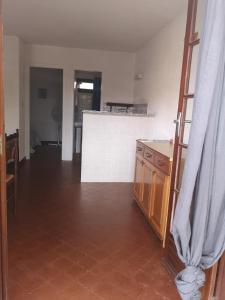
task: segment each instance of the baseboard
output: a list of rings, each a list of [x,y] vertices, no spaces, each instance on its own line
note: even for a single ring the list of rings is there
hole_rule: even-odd
[[[26,161],[26,157],[23,157],[22,160],[19,161],[19,166],[20,168],[24,165]]]

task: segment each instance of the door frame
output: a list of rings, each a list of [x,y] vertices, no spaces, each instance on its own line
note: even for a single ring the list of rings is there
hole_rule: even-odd
[[[188,148],[188,144],[184,144],[184,126],[187,121],[185,117],[187,106],[187,100],[191,98],[194,102],[194,94],[189,92],[189,87],[191,72],[191,68],[193,49],[196,46],[201,42],[195,29],[198,6],[199,0],[188,0],[188,5],[186,29],[184,44],[183,59],[181,76],[179,100],[178,105],[177,120],[175,120],[176,125],[172,171],[170,191],[170,199],[168,217],[167,230],[166,247],[164,251],[165,263],[166,268],[174,275],[185,267],[184,266],[183,262],[179,259],[172,234],[171,233],[171,228],[174,214],[179,192],[178,182],[181,165],[181,159],[182,151]],[[206,270],[206,282],[202,291],[202,299],[210,299],[215,295],[214,291],[218,278],[218,263]],[[221,278],[222,276],[222,270],[221,272]]]
[[[0,0],[0,228],[1,232],[0,241],[0,284],[1,290],[0,295],[0,299],[5,300],[7,299],[8,267],[8,254],[7,233],[7,218],[6,183],[6,172],[5,149],[5,137],[4,114],[4,108],[3,75],[3,33],[2,10],[2,1]]]

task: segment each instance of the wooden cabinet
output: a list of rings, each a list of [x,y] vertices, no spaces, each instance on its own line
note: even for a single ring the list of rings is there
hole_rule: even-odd
[[[170,179],[171,162],[172,152],[172,147],[168,142],[167,144],[169,156],[167,156],[155,150],[160,150],[160,143],[156,144],[148,142],[143,142],[137,141],[136,156],[135,174],[133,187],[133,191],[136,201],[159,238],[162,240],[164,247],[167,220],[168,204],[169,199]],[[165,153],[166,148],[164,143],[163,148]]]
[[[133,191],[136,197],[137,200],[141,202],[142,200],[143,186],[142,188],[143,182],[143,160],[137,155],[136,157],[135,172],[134,182],[133,187]]]
[[[164,241],[165,237],[166,225],[167,221],[168,203],[169,199],[170,177],[166,175],[162,172],[160,170],[156,170],[154,174],[154,179],[153,188],[152,199],[150,215],[150,221],[152,225],[153,226],[160,237]]]
[[[143,182],[143,197],[142,204],[144,211],[145,215],[148,217],[150,217],[150,213],[151,205],[150,201],[152,192],[153,190],[153,180],[154,172],[155,172],[151,165],[145,162],[143,168],[143,177],[144,175]]]
[[[163,215],[162,213],[163,209],[163,203],[164,199],[163,196],[165,176],[160,172],[156,172],[154,178],[154,189],[151,206],[150,216],[150,220],[152,224],[156,230],[158,234],[162,235],[162,231]]]

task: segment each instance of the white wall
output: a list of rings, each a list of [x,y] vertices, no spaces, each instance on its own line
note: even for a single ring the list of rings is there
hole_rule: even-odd
[[[156,114],[152,126],[152,130],[158,130],[158,138],[165,139],[174,138],[174,128],[173,120],[176,119],[178,101],[179,97],[179,92],[184,42],[187,10],[183,10],[176,18],[153,37],[146,46],[142,48],[136,53],[135,74],[141,73],[145,76],[143,79],[135,81],[134,92],[134,103],[141,103],[145,102],[150,103],[151,112]]]
[[[136,144],[136,139],[154,139],[158,134],[157,132],[152,130],[152,118],[146,117],[119,115],[107,115],[99,113],[84,113],[83,120],[82,160],[81,182],[132,182],[134,175]]]
[[[151,119],[151,131],[156,138],[168,139],[174,137],[174,128],[173,121],[176,117],[181,71],[184,35],[186,22],[186,16],[187,10],[185,9],[176,18],[158,32],[145,46],[138,50],[136,54],[120,52],[115,52],[96,50],[91,50],[35,45],[24,45],[23,42],[16,37],[5,37],[4,42],[5,100],[6,131],[9,133],[20,127],[25,136],[21,141],[25,140],[25,150],[23,149],[24,143],[20,145],[21,150],[20,154],[25,153],[29,159],[30,137],[30,118],[29,113],[30,109],[29,72],[30,67],[41,67],[58,68],[63,69],[64,76],[63,81],[63,145],[62,158],[66,160],[72,159],[73,139],[73,92],[74,70],[99,71],[103,73],[102,84],[102,98],[103,102],[111,101],[126,102],[133,102],[138,103],[149,102],[151,106],[151,111],[157,115]],[[145,78],[134,82],[134,74],[143,73]],[[23,80],[21,80],[25,75],[25,90],[23,91]],[[20,97],[18,101],[18,88],[20,91]],[[21,66],[18,68],[18,61]],[[200,4],[205,1],[200,0]]]
[[[145,47],[139,50],[136,54],[120,52],[66,48],[50,46],[28,45],[24,45],[22,41],[16,37],[5,37],[4,50],[5,88],[5,98],[6,132],[13,132],[17,128],[21,129],[20,156],[25,155],[29,158],[30,140],[30,92],[29,88],[30,76],[30,67],[42,67],[63,69],[63,136],[62,159],[71,161],[73,149],[73,101],[74,95],[73,90],[74,70],[98,71],[102,72],[102,101],[134,102],[142,104],[145,100],[151,104],[151,111],[156,113],[156,117],[152,121],[152,131],[157,132],[157,138],[169,139],[174,137],[174,126],[172,121],[176,118],[180,79],[183,48],[183,43],[186,19],[186,11],[184,11],[169,24],[154,36]],[[134,82],[134,73],[144,73],[144,79]],[[25,91],[23,88],[23,78],[25,82]]]
[[[38,64],[50,66],[60,66],[74,71],[76,70],[97,71],[102,72],[102,98],[104,102],[110,101],[125,102],[133,102],[133,86],[134,64],[134,54],[130,53],[109,51],[68,48],[50,46],[28,45],[29,55],[29,59],[30,65],[36,65]]]
[[[19,78],[20,74],[19,73],[19,38],[11,36],[6,36],[8,37],[4,37],[4,50],[3,54],[4,74],[4,93],[5,107],[5,129],[7,134],[14,133],[19,127],[19,95],[20,85]]]
[[[63,74],[61,70],[41,68],[33,68],[31,72],[31,82],[30,105],[30,120],[31,134],[36,135],[40,141],[58,141],[58,123],[55,122],[52,116],[52,110],[57,107],[62,113],[62,92]],[[47,99],[39,99],[38,94],[38,88],[47,88]],[[61,130],[60,132],[60,141],[61,139]]]
[[[22,160],[25,156],[25,88],[25,46],[24,42],[20,39],[19,42],[19,79],[20,85],[19,98],[19,156]]]
[[[62,157],[65,160],[71,160],[73,151],[73,100],[74,95],[73,90],[74,74],[74,70],[98,71],[102,72],[102,101],[105,102],[109,101],[128,102],[133,102],[133,88],[134,66],[134,54],[122,52],[115,52],[96,50],[91,50],[68,48],[49,46],[29,45],[27,47],[28,55],[27,53],[26,82],[26,127],[29,128],[29,67],[40,67],[59,68],[63,69],[63,134]],[[29,137],[26,141],[26,153],[29,157]]]
[[[3,53],[4,75],[4,101],[5,113],[5,130],[7,134],[14,133],[19,128],[19,155],[20,161],[25,155],[25,137],[24,132],[25,128],[24,111],[24,42],[17,37],[13,36],[4,36]]]

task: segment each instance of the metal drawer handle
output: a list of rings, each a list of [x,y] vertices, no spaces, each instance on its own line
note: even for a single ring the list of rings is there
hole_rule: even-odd
[[[142,148],[141,147],[137,147],[137,151],[142,151]]]

